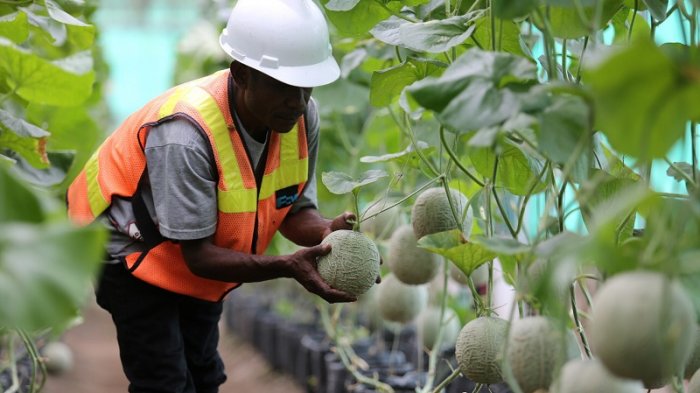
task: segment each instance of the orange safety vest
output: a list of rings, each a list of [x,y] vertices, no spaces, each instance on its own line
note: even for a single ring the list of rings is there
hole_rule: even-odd
[[[144,149],[149,128],[175,117],[186,118],[195,122],[208,138],[212,148],[219,176],[217,189],[218,219],[214,240],[215,245],[241,252],[260,254],[264,252],[294,202],[301,193],[308,177],[308,156],[305,125],[303,116],[289,133],[271,132],[262,183],[258,186],[240,134],[235,128],[229,108],[228,91],[229,70],[223,70],[209,76],[174,87],[150,102],[129,117],[113,134],[109,136],[88,161],[85,167],[69,187],[67,195],[69,218],[81,225],[89,224],[109,207],[113,196],[133,198],[146,167]],[[134,276],[151,284],[170,291],[210,301],[218,301],[240,284],[208,279],[194,275],[187,266],[178,243],[165,240],[146,251],[133,253],[124,258],[125,265]]]

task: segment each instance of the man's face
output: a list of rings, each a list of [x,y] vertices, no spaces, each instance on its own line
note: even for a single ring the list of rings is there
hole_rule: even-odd
[[[251,68],[251,73],[245,95],[245,104],[247,108],[259,123],[277,132],[285,133],[290,131],[298,121],[299,117],[305,114],[312,89],[292,86],[279,81]]]

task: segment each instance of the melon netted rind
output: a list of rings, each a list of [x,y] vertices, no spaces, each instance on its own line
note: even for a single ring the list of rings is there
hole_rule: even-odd
[[[472,215],[470,210],[468,210],[468,200],[466,196],[457,190],[451,189],[451,193],[454,206],[460,219],[464,217],[463,223],[458,225],[450,205],[444,188],[435,187],[423,191],[417,198],[412,208],[411,219],[416,239],[419,239],[427,235],[459,228],[467,236],[471,233]]]
[[[692,351],[690,356],[685,366],[685,379],[690,379],[697,370],[700,369],[700,326],[696,325],[696,334],[694,343]]]
[[[383,319],[393,322],[404,323],[408,323],[415,319],[427,304],[428,293],[425,285],[411,285],[405,284],[400,281],[392,274],[387,274],[382,280],[378,287],[377,299],[380,313]]]
[[[440,308],[435,306],[429,306],[420,313],[418,319],[418,327],[422,339],[423,347],[432,350],[435,344],[440,326]],[[442,322],[442,329],[441,348],[450,348],[454,346],[457,338],[462,327],[458,315],[450,308],[446,308]]]
[[[465,376],[474,382],[484,384],[492,384],[502,382],[501,362],[503,358],[502,352],[506,338],[506,333],[508,325],[508,321],[495,317],[479,317],[467,323],[461,330],[456,343],[455,353],[460,369]]]
[[[508,339],[506,357],[515,379],[524,393],[532,393],[539,389],[548,389],[552,382],[554,373],[563,365],[567,357],[566,341],[563,337],[562,331],[558,329],[550,319],[542,316],[525,317],[514,322]]]
[[[614,374],[622,378],[636,379],[641,380],[650,387],[662,384],[683,367],[690,356],[697,331],[695,313],[691,300],[678,283],[670,280],[661,273],[645,271],[635,271],[618,274],[605,282],[594,298],[593,309],[589,331],[592,350],[606,367]]]
[[[643,387],[640,381],[619,378],[610,373],[601,362],[596,359],[586,359],[588,360],[575,359],[566,363],[562,369],[559,376],[550,389],[550,393],[639,393],[643,391]]]
[[[689,382],[687,389],[687,393],[700,393],[700,370],[699,370],[694,373]]]
[[[374,284],[380,272],[380,256],[376,244],[370,239],[361,233],[349,230],[339,230],[331,233],[323,240],[321,244],[331,244],[332,248],[329,254],[323,256],[318,259],[318,270],[323,279],[333,288],[358,296],[368,291]]]
[[[440,269],[440,260],[437,255],[422,248],[418,247],[416,239],[411,225],[406,224],[398,228],[390,238],[389,243],[387,260],[389,269],[399,280],[406,284],[415,285],[427,283],[435,277]]]
[[[386,209],[396,202],[389,200],[372,202],[362,215],[361,229],[363,233],[371,234],[376,240],[385,240],[391,237],[397,227],[403,224],[404,220],[398,206],[388,209]],[[380,213],[373,217],[376,213]]]

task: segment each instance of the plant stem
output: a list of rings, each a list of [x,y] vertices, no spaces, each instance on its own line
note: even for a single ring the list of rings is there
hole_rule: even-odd
[[[392,15],[404,20],[415,23],[419,22],[417,19],[409,17],[400,13],[400,12],[395,11],[388,7],[383,1],[379,0],[375,0],[375,4],[376,3]]]
[[[692,167],[693,181],[697,181],[698,177],[697,176],[697,148],[696,135],[697,123],[691,121],[690,135],[691,133],[691,150],[692,158],[691,156]]]
[[[353,201],[355,217],[360,217],[359,200],[359,195],[360,189],[356,188],[352,190]],[[360,232],[360,226],[361,220],[357,219],[353,226],[353,231]]]
[[[428,393],[432,388],[435,379],[438,361],[438,355],[441,347],[444,329],[444,322],[447,299],[447,289],[449,274],[449,261],[443,257],[443,289],[440,307],[438,330],[435,341],[430,351],[428,372],[425,386],[421,390],[421,392]]]
[[[526,208],[534,189],[538,182],[546,172],[550,165],[551,165],[551,161],[547,160],[545,164],[540,172],[537,177],[532,179],[532,182],[521,204],[519,211],[518,221],[516,231],[516,236],[522,228],[523,221]]]
[[[469,177],[473,181],[481,187],[484,187],[484,182],[481,181],[464,166],[454,152],[447,143],[444,133],[444,126],[440,126],[439,130],[441,143],[445,150],[452,160],[457,167]]]
[[[499,159],[497,156],[494,162],[493,179],[491,185],[492,192],[498,208],[503,219],[510,233],[513,238],[517,238],[517,234],[511,223],[505,210],[503,207],[499,197],[498,196],[495,186],[499,161]],[[489,236],[493,236],[492,232]]]
[[[409,137],[412,146],[414,150],[421,160],[428,168],[433,176],[438,176],[441,174],[428,159],[424,156],[422,151],[417,144],[413,131],[410,125],[410,121],[407,119],[408,114],[405,114],[404,118],[404,122],[403,127],[401,122],[391,108],[388,108],[390,114],[392,118],[395,122]]]
[[[637,14],[639,8],[638,4],[639,0],[635,0],[634,5],[634,7],[632,17],[629,28],[628,37],[628,42],[631,41],[632,33],[633,33],[633,29]]]
[[[579,61],[577,69],[576,82],[578,84],[580,84],[581,78],[581,72],[583,61],[584,55],[586,51],[588,44],[589,40],[589,36],[584,37],[584,42],[583,47],[581,53],[579,57]]]
[[[442,179],[445,176],[441,175],[432,179],[408,195],[397,202],[393,203],[388,207],[380,211],[368,216],[363,217],[361,221],[365,221],[371,218],[373,218],[382,213],[398,205],[399,205],[430,186],[434,183]]]
[[[516,308],[516,304],[520,301],[515,295],[509,313],[508,323],[506,328],[504,346],[502,351],[503,357],[501,364],[502,371],[504,380],[506,381],[513,393],[523,393],[523,392],[514,375],[507,355],[508,344]]]
[[[674,169],[676,173],[682,177],[687,182],[688,182],[694,186],[695,186],[695,161],[693,164],[693,178],[692,178],[686,173],[679,168],[666,157],[665,156],[664,160],[670,167]]]
[[[458,377],[460,374],[460,369],[456,368],[453,372],[432,390],[432,393],[440,393],[446,386],[448,384]]]
[[[567,69],[567,60],[568,54],[567,45],[568,41],[567,39],[563,39],[562,46],[562,56],[561,54],[562,62],[562,73],[564,78],[568,83],[569,79],[569,73]]]
[[[575,296],[575,287],[576,281],[573,281],[570,285],[570,292],[572,312],[577,331],[581,339],[586,355],[589,359],[593,357],[582,325],[579,318],[578,313],[577,305]]]
[[[491,33],[491,50],[495,52],[497,47],[496,42],[495,21],[495,16],[493,12],[493,0],[489,0],[489,13],[490,17]]]

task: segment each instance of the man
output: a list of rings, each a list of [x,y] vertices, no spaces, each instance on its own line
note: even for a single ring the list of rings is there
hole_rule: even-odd
[[[316,270],[316,258],[331,251],[318,243],[333,230],[350,229],[354,216],[347,212],[331,220],[323,218],[316,209],[315,165],[318,142],[318,113],[310,95],[313,87],[336,81],[340,71],[332,55],[325,18],[312,0],[238,0],[220,39],[221,47],[234,59],[229,69],[170,89],[130,116],[100,147],[68,190],[68,213],[78,224],[104,220],[110,228],[109,259],[98,284],[97,302],[111,313],[116,327],[122,364],[132,392],[215,392],[226,379],[217,349],[219,320],[224,296],[241,283],[291,277],[329,302],[355,301],[353,296],[327,286]],[[295,243],[308,247],[289,256],[262,256],[276,230]]]

